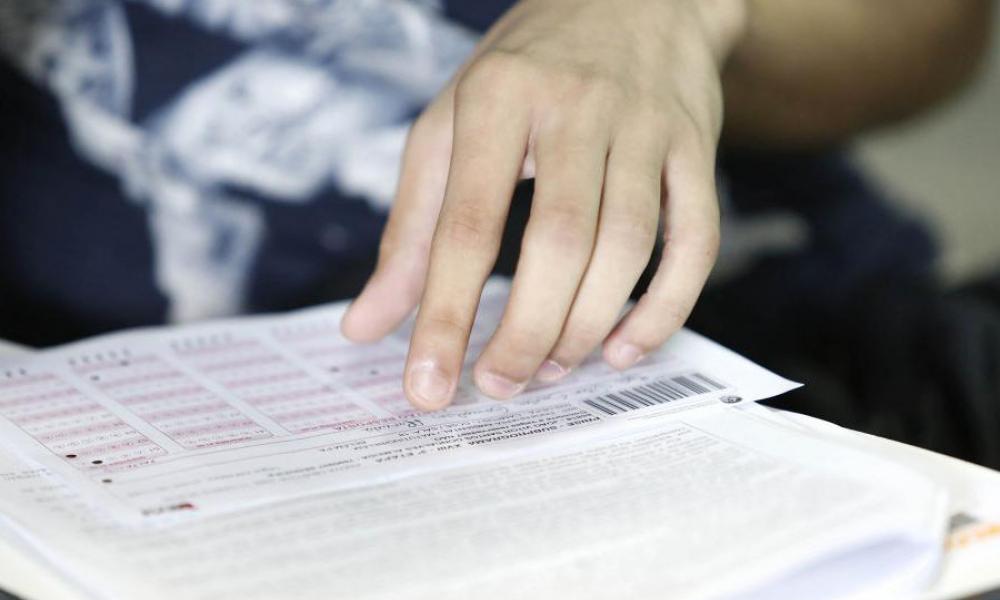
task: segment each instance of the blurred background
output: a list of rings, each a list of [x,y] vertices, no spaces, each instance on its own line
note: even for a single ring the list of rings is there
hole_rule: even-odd
[[[868,137],[859,147],[861,157],[893,195],[909,209],[923,216],[934,225],[942,245],[942,272],[952,281],[962,280],[989,269],[1000,270],[1000,110],[1000,43],[994,40],[990,58],[983,66],[978,80],[956,100],[919,119]],[[1000,11],[994,11],[994,32],[1000,32]]]

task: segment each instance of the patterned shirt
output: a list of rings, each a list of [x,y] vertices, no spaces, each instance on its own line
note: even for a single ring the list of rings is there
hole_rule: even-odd
[[[369,271],[394,190],[406,131],[413,120],[468,56],[480,35],[514,0],[19,0],[0,2],[0,336],[42,345],[119,327],[287,308],[355,293]],[[740,214],[740,228],[728,228],[719,274],[727,274],[763,253],[804,247],[811,213],[785,209],[780,202],[766,205],[764,219]],[[726,188],[761,191],[752,174]],[[785,175],[771,161],[771,182]],[[811,218],[822,228],[828,219],[818,213]]]

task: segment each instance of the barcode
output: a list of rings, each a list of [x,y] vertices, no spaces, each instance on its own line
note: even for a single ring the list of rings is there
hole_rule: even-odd
[[[665,404],[679,400],[726,389],[726,386],[700,373],[690,373],[685,375],[650,382],[631,388],[600,396],[596,398],[585,400],[584,403],[608,415],[614,415],[646,407]]]

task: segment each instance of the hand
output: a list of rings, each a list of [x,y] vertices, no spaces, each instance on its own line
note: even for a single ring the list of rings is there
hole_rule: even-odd
[[[343,320],[343,332],[356,341],[375,341],[390,332],[420,303],[404,378],[405,393],[416,407],[440,409],[453,397],[483,285],[495,262],[513,191],[518,178],[536,177],[534,198],[510,297],[501,323],[477,362],[473,376],[481,391],[498,399],[514,396],[534,377],[552,382],[570,371],[603,341],[605,359],[617,369],[629,368],[666,341],[685,322],[714,263],[718,246],[719,222],[714,163],[723,112],[719,68],[743,26],[742,0],[522,0],[489,32],[459,75],[416,121],[408,138],[397,199],[384,233],[377,270]],[[651,256],[662,212],[665,253],[647,292],[619,323],[619,314]]]

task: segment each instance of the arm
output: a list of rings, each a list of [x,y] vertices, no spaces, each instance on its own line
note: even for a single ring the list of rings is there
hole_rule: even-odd
[[[809,147],[839,142],[867,129],[906,118],[939,102],[969,81],[989,44],[993,5],[992,0],[750,0],[747,29],[722,72],[726,103],[723,143],[736,146]]]

